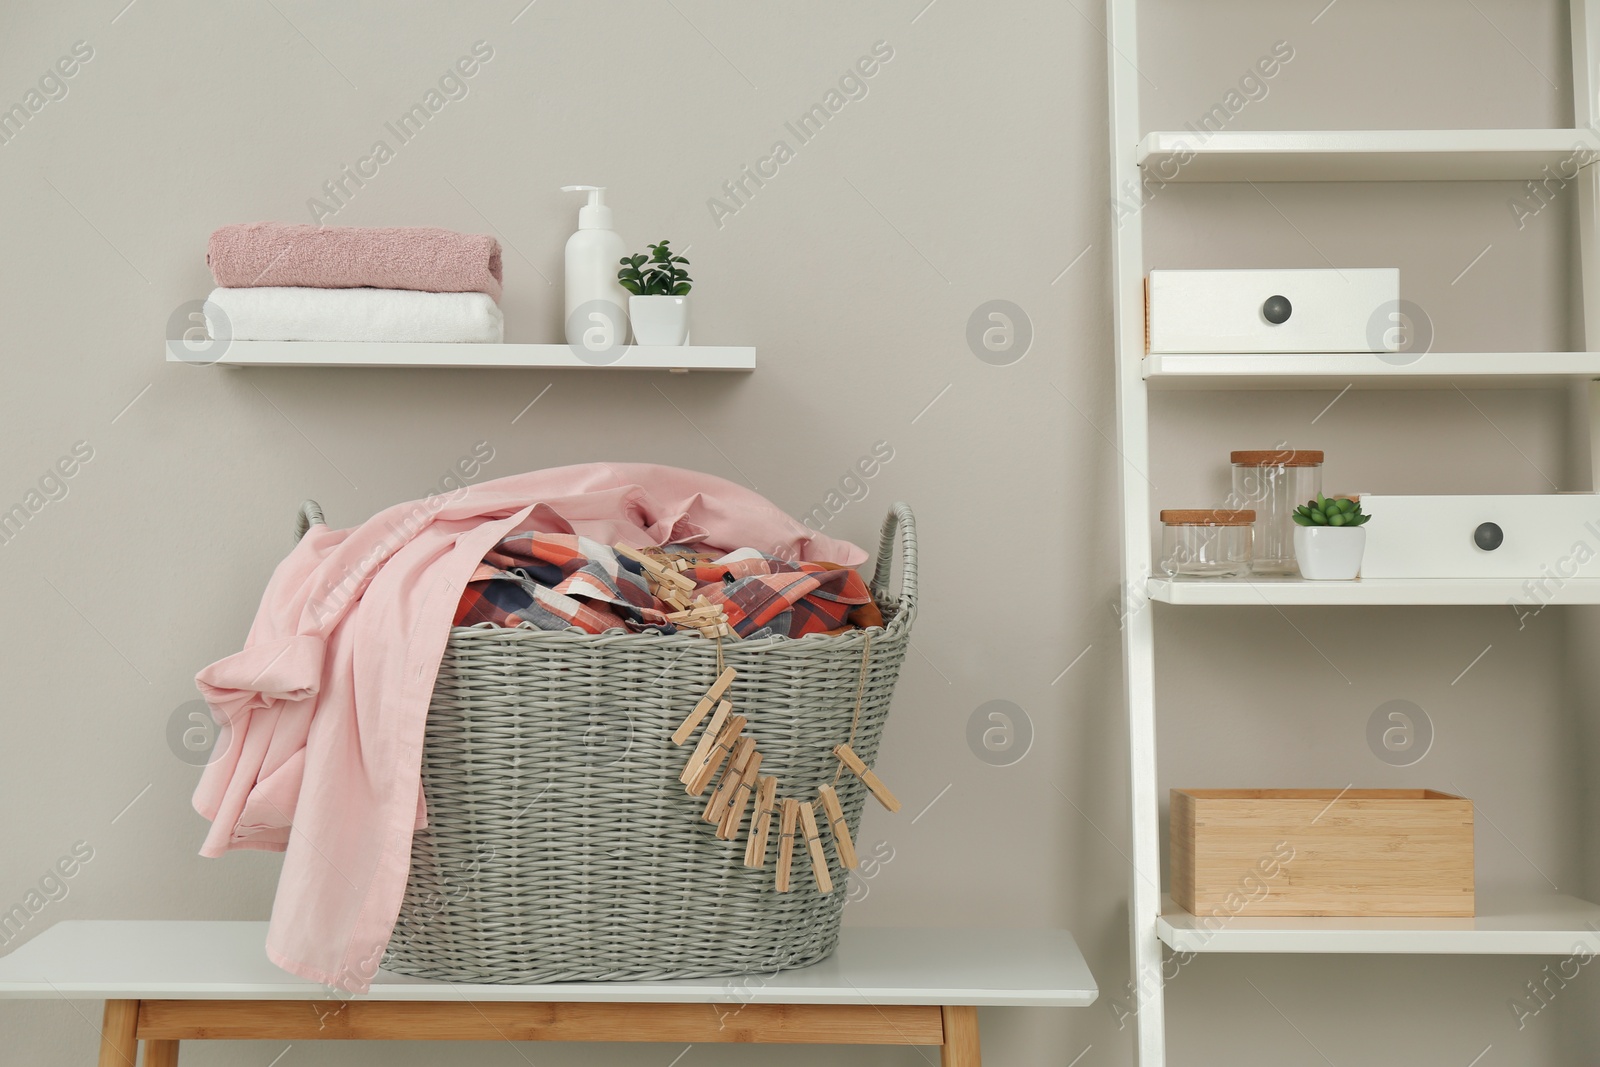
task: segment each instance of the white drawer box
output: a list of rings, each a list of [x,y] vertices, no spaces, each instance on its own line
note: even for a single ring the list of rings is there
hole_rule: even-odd
[[[1149,352],[1159,353],[1379,352],[1396,350],[1400,335],[1391,315],[1399,309],[1399,273],[1396,268],[1330,270],[1158,270],[1149,272],[1147,299]]]
[[[1371,515],[1360,576],[1367,578],[1549,578],[1600,577],[1600,497],[1590,493],[1554,495],[1404,496],[1360,495],[1362,509]]]

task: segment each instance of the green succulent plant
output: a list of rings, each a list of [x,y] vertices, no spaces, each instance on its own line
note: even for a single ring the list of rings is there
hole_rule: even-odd
[[[1328,526],[1337,527],[1360,526],[1368,522],[1371,516],[1362,512],[1358,501],[1347,498],[1329,499],[1319,493],[1318,497],[1297,507],[1292,517],[1295,523],[1302,526]]]
[[[618,273],[618,281],[629,293],[640,296],[657,295],[683,296],[690,292],[692,283],[687,272],[679,264],[688,266],[689,260],[673,254],[666,239],[657,244],[649,245],[651,255],[637,254],[621,258],[622,269]]]

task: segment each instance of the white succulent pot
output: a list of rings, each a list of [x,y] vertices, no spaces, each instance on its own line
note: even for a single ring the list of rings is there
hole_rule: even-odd
[[[629,297],[629,312],[635,344],[647,346],[680,346],[689,343],[689,309],[687,296],[649,295],[645,296],[635,295]]]
[[[1294,546],[1301,577],[1311,580],[1354,580],[1359,574],[1367,532],[1363,527],[1297,526],[1294,531]]]

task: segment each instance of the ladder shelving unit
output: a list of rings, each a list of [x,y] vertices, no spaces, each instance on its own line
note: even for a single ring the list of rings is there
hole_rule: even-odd
[[[1119,211],[1113,222],[1114,355],[1122,506],[1122,628],[1130,769],[1132,841],[1129,912],[1138,1055],[1140,1067],[1165,1067],[1167,1046],[1163,978],[1164,952],[1565,955],[1600,923],[1600,905],[1552,892],[1501,895],[1481,890],[1474,919],[1266,918],[1235,915],[1220,927],[1180,910],[1160,889],[1161,796],[1158,791],[1155,698],[1154,604],[1189,605],[1180,611],[1218,605],[1500,605],[1524,592],[1522,580],[1403,579],[1314,582],[1293,579],[1179,583],[1153,578],[1149,487],[1141,472],[1149,469],[1149,393],[1169,389],[1453,388],[1566,388],[1600,379],[1600,172],[1600,71],[1600,0],[1570,0],[1574,112],[1572,129],[1217,132],[1198,139],[1193,132],[1145,131],[1141,122],[1137,0],[1107,0],[1111,178],[1114,194],[1139,189],[1147,176],[1152,182],[1532,180],[1553,173],[1572,183],[1576,192],[1584,331],[1584,352],[1430,353],[1409,362],[1394,356],[1273,354],[1145,354],[1143,211]],[[1600,604],[1600,580],[1573,580],[1562,586],[1553,604]],[[1600,392],[1590,384],[1590,452],[1600,473]]]

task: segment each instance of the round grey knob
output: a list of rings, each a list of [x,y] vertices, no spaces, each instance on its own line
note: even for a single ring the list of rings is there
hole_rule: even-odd
[[[1262,313],[1267,322],[1275,325],[1281,324],[1289,319],[1292,312],[1292,306],[1289,300],[1281,295],[1274,295],[1267,298],[1262,307]]]
[[[1476,546],[1485,551],[1492,551],[1501,546],[1504,540],[1503,530],[1498,524],[1491,522],[1484,522],[1475,529],[1473,537]]]

